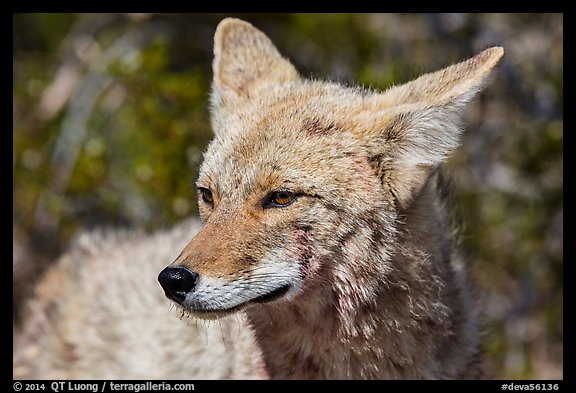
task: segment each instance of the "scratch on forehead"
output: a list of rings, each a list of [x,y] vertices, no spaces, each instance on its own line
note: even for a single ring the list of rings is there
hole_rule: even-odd
[[[303,131],[308,134],[315,135],[328,135],[333,133],[337,131],[341,128],[337,123],[330,121],[325,121],[315,118],[306,118],[303,123]]]

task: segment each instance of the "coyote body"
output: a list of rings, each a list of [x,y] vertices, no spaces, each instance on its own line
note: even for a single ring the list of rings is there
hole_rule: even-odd
[[[15,341],[14,372],[15,378],[195,378],[396,379],[481,378],[477,307],[466,268],[456,251],[445,207],[439,166],[458,145],[460,110],[477,93],[503,53],[502,48],[491,48],[468,60],[381,93],[301,78],[290,62],[282,57],[265,35],[246,22],[226,18],[216,30],[212,106],[212,124],[215,136],[205,153],[198,180],[201,229],[193,220],[154,235],[111,232],[83,236],[39,285],[25,327]],[[181,319],[177,318],[155,280],[157,275],[166,296],[180,309]]]

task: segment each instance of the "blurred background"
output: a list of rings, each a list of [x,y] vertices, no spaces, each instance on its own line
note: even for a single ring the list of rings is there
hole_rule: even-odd
[[[462,146],[447,166],[455,186],[457,215],[462,222],[461,242],[484,296],[486,319],[484,340],[488,370],[493,378],[516,379],[563,379],[563,14],[13,14],[13,213],[14,329],[19,329],[23,301],[30,295],[34,283],[80,230],[102,226],[144,228],[149,231],[170,226],[197,212],[194,184],[201,155],[211,137],[207,107],[211,75],[213,35],[218,22],[227,15],[245,19],[268,34],[279,49],[307,77],[324,78],[382,89],[471,56],[489,46],[503,45],[506,55],[489,87],[468,108],[465,119],[467,127]]]

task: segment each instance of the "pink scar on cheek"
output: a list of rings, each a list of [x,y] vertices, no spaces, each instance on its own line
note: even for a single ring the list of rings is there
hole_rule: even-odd
[[[301,227],[291,232],[289,243],[288,241],[289,246],[286,252],[286,257],[291,260],[296,261],[299,265],[301,277],[305,278],[309,277],[312,272],[312,268],[313,254],[311,245],[310,228],[303,228]]]

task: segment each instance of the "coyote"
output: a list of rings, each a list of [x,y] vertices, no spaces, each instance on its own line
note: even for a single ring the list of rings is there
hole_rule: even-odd
[[[215,32],[211,116],[214,138],[207,149],[197,182],[201,226],[193,219],[172,229],[148,235],[131,232],[105,231],[82,235],[39,284],[22,331],[14,339],[13,378],[199,379],[457,379],[482,377],[478,308],[466,268],[451,236],[439,166],[458,146],[461,110],[480,89],[504,53],[501,47],[492,47],[467,60],[382,92],[301,78],[292,64],[281,56],[268,37],[247,22],[225,18]]]

